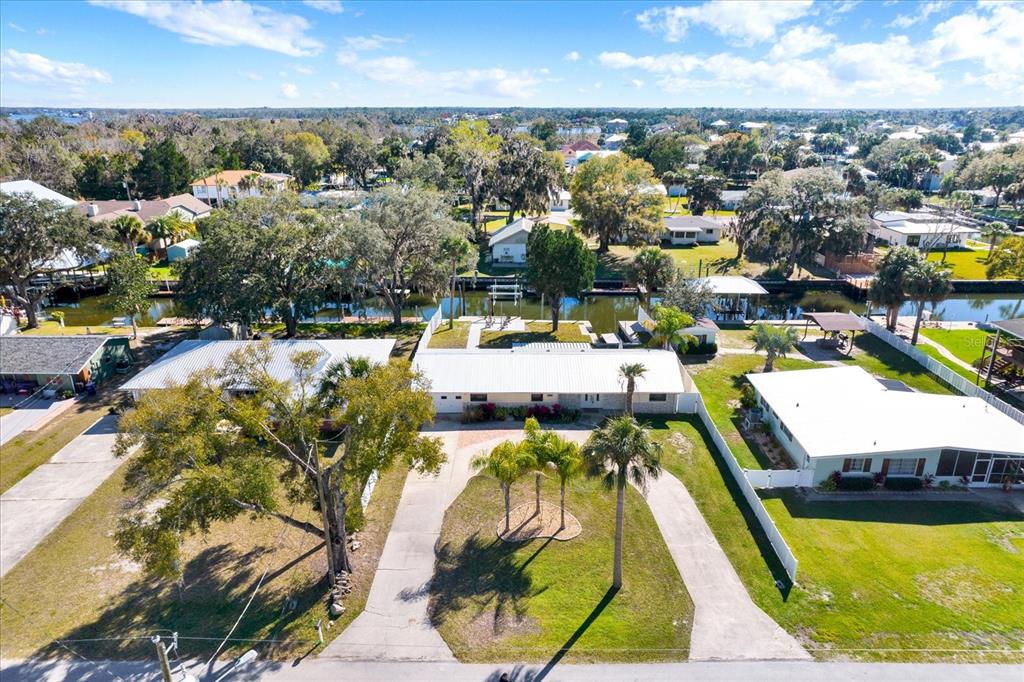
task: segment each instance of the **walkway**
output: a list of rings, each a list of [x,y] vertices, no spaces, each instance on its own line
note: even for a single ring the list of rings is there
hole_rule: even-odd
[[[321,656],[365,661],[384,660],[455,661],[452,652],[431,624],[427,611],[430,581],[434,572],[436,544],[439,538],[445,512],[463,489],[473,474],[469,463],[475,455],[488,450],[502,440],[522,438],[521,425],[509,422],[505,428],[497,428],[493,425],[466,426],[453,422],[439,421],[430,430],[443,439],[448,458],[437,476],[409,474],[363,611],[343,633],[326,647]],[[582,429],[560,433],[582,442],[590,432]]]
[[[48,462],[43,464],[0,496],[0,577],[4,574],[28,553],[106,480],[121,463],[112,453],[116,432],[116,416],[110,415],[102,418],[56,453]]]
[[[0,417],[0,445],[6,443],[26,430],[30,430],[50,413],[51,409],[63,404],[44,398],[33,399],[19,398],[12,396],[13,400],[7,400],[2,403],[3,407],[10,406],[12,402],[19,405],[19,408]]]
[[[684,485],[671,474],[665,472],[657,479],[649,482],[645,497],[693,601],[695,609],[691,638],[690,660],[743,660],[794,659],[809,660],[810,656],[797,641],[754,604],[731,564]]]

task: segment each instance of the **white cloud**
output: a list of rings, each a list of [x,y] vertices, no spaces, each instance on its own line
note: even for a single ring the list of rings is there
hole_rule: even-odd
[[[784,34],[768,53],[769,58],[776,60],[800,56],[831,45],[835,39],[835,35],[824,32],[815,25],[794,27]]]
[[[312,8],[331,14],[341,14],[344,10],[343,6],[340,0],[303,0],[304,4]]]
[[[927,19],[933,14],[945,10],[953,4],[946,0],[933,0],[916,5],[917,11],[912,14],[902,14],[897,16],[889,25],[889,27],[906,28],[910,27]]]
[[[90,0],[91,4],[124,12],[143,18],[153,25],[181,35],[188,42],[213,46],[237,46],[242,45],[260,48],[296,57],[316,55],[322,50],[324,44],[306,34],[310,26],[308,20],[298,15],[281,13],[261,5],[255,5],[239,0],[221,0],[217,2],[173,2],[168,0]]]
[[[483,95],[507,98],[528,98],[535,95],[536,87],[546,80],[543,70],[510,70],[503,68],[465,69],[442,71],[434,71],[422,68],[415,60],[402,56],[392,56],[364,59],[356,52],[342,50],[337,55],[338,63],[367,78],[379,82],[397,84],[413,89],[427,90],[434,93]]]
[[[628,83],[633,87],[639,89],[645,86],[645,81],[638,79],[633,79]]]
[[[564,56],[564,59],[571,62],[575,62],[579,60],[581,56],[578,51],[573,50],[568,53]]]
[[[1024,5],[1009,3],[981,3],[977,12],[966,12],[938,24],[934,27],[932,37],[924,46],[925,58],[940,63],[967,61],[979,62],[986,72],[974,77],[976,82],[984,83],[998,92],[1017,91],[1019,95],[1024,86]]]
[[[636,18],[641,27],[651,32],[661,34],[667,42],[677,42],[685,36],[691,24],[701,24],[739,44],[748,45],[769,40],[775,37],[777,26],[807,15],[812,9],[813,0],[756,0],[740,3],[734,3],[727,0],[711,0],[703,4],[694,6],[676,6],[652,8],[639,13]]]
[[[358,51],[368,51],[381,49],[385,48],[388,44],[401,44],[405,42],[404,38],[388,37],[377,34],[373,34],[368,36],[351,36],[344,39],[347,47],[351,50]]]
[[[919,50],[904,36],[890,36],[884,43],[869,42],[837,46],[828,59],[834,77],[845,86],[849,87],[853,92],[879,96],[901,93],[917,96],[934,94],[942,90],[943,84],[923,59]]]
[[[315,73],[314,69],[310,67],[299,65],[292,67],[296,73],[303,75],[311,75]]]
[[[294,84],[289,83],[285,83],[281,85],[281,93],[285,98],[290,99],[297,99],[299,96],[299,92],[298,87]]]
[[[259,81],[263,80],[263,76],[258,73],[250,71],[239,71],[237,74],[252,81]]]
[[[8,22],[8,26],[12,29],[18,32],[25,33],[26,29],[17,24],[13,22]]]
[[[0,72],[3,78],[25,83],[38,83],[79,86],[88,83],[112,83],[112,78],[108,72],[79,63],[54,61],[38,54],[21,52],[13,49],[7,49],[0,56]]]
[[[603,82],[601,81],[595,81],[592,86],[595,90],[600,90],[603,86]]]

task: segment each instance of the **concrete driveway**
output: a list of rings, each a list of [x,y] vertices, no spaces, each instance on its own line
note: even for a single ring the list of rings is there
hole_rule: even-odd
[[[55,404],[52,400],[40,398],[30,401],[11,412],[0,417],[0,445],[4,444],[26,430],[31,428],[45,417]],[[5,401],[4,406],[11,406]],[[14,400],[16,405],[21,401]]]
[[[100,419],[84,432],[69,443],[49,460],[0,496],[0,576],[4,574],[27,554],[52,531],[123,462],[114,458],[112,451],[116,435],[117,416],[109,415]]]
[[[435,547],[439,539],[445,511],[462,491],[473,474],[470,464],[473,457],[506,439],[520,440],[523,436],[521,425],[510,423],[502,429],[490,424],[469,426],[447,421],[438,421],[430,430],[429,435],[442,437],[448,459],[436,476],[409,474],[363,611],[344,632],[327,646],[321,656],[365,661],[384,660],[455,661],[452,652],[431,624],[427,611],[430,581],[434,573]],[[589,429],[558,430],[564,436],[582,442],[589,434]]]

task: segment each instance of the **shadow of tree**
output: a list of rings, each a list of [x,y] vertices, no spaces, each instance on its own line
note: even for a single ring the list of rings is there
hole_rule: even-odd
[[[180,634],[179,656],[198,657],[212,654],[240,614],[246,599],[255,587],[264,567],[261,558],[273,548],[264,545],[251,552],[241,552],[226,544],[218,544],[205,549],[187,563],[180,582],[158,579],[143,575],[112,597],[108,605],[89,622],[75,628],[63,636],[63,641],[71,641],[75,651],[88,658],[114,660],[150,659],[154,655],[148,637],[156,632]],[[326,597],[326,580],[311,578],[295,588],[293,583],[279,584],[283,576],[294,566],[323,548],[315,547],[296,550],[286,563],[268,574],[259,593],[235,631],[223,657],[248,647],[245,640],[272,639]],[[33,653],[33,657],[53,658],[68,653],[58,642],[52,642]],[[282,643],[263,650],[303,647],[308,642]]]
[[[535,587],[526,567],[549,543],[544,543],[525,562],[519,563],[514,554],[524,545],[506,543],[496,538],[488,541],[481,538],[479,533],[474,533],[461,546],[455,547],[451,541],[438,547],[434,576],[430,584],[430,600],[428,614],[432,624],[436,627],[443,623],[448,615],[472,607],[477,615],[493,608],[496,627],[510,616],[520,619],[527,614],[525,600],[544,592],[546,587]]]

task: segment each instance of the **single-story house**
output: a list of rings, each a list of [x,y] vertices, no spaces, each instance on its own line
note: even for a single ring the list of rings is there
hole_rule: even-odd
[[[752,131],[764,129],[769,124],[765,123],[748,121],[740,124],[740,128],[747,131]]]
[[[719,119],[709,124],[709,126],[715,128],[720,129],[729,127],[729,124],[726,120]]]
[[[621,133],[626,131],[628,127],[628,121],[621,118],[616,118],[608,121],[606,125],[606,131],[610,133]]]
[[[0,182],[0,193],[11,194],[28,194],[39,200],[47,200],[54,201],[62,207],[74,206],[78,201],[59,193],[31,180],[13,180],[15,181]]]
[[[980,233],[979,228],[964,220],[928,212],[881,211],[873,215],[868,231],[878,241],[894,246],[909,246],[927,249],[943,248],[944,244],[952,248],[965,246],[967,239],[977,238]]]
[[[43,336],[15,334],[0,337],[0,384],[4,392],[26,391],[31,392],[43,387],[57,391],[80,391],[88,381],[100,382],[112,376],[119,368],[127,369],[134,360],[127,337],[91,335]]]
[[[194,249],[202,243],[198,240],[189,238],[168,246],[166,250],[168,263],[186,259]]]
[[[835,472],[864,475],[934,477],[936,481],[958,482],[963,477],[974,486],[1001,485],[1006,475],[1017,485],[1024,484],[1024,425],[993,408],[980,398],[920,393],[887,386],[857,366],[749,374],[764,421],[798,468],[814,471],[810,479],[816,485]]]
[[[661,241],[667,241],[674,245],[689,245],[701,243],[716,243],[720,241],[723,226],[715,221],[699,216],[688,215],[684,216],[665,217],[663,221],[665,229],[661,236]]]
[[[525,217],[521,217],[502,227],[491,236],[488,243],[493,263],[520,265],[526,263],[528,237],[534,226],[535,222]]]
[[[746,196],[747,190],[725,190],[721,192],[720,201],[720,209],[725,210],[734,211],[742,199]]]
[[[551,211],[565,211],[570,208],[571,200],[571,193],[565,189],[560,189],[555,192],[551,199],[550,208]]]
[[[374,364],[383,364],[388,362],[395,343],[394,339],[332,339],[327,340],[280,340],[258,341],[208,340],[186,340],[180,342],[158,360],[121,386],[120,390],[130,392],[136,400],[144,391],[164,388],[174,383],[182,383],[195,373],[209,369],[222,370],[232,352],[251,346],[267,342],[271,353],[269,372],[277,380],[294,380],[295,376],[290,358],[295,352],[313,350],[319,352],[319,361],[313,372],[318,375],[332,365],[349,357],[364,357]]]
[[[578,165],[592,158],[603,158],[621,153],[620,151],[616,150],[601,149],[596,151],[592,150],[579,151],[572,157],[565,157],[565,167],[568,172],[573,172]]]
[[[193,196],[211,205],[215,202],[219,205],[225,201],[244,196],[260,196],[265,191],[277,192],[284,190],[291,179],[290,175],[282,173],[267,173],[248,170],[226,170],[194,181],[191,186]]]
[[[558,405],[574,409],[624,411],[626,386],[619,376],[619,367],[626,363],[642,363],[647,369],[645,375],[636,381],[634,408],[637,413],[671,413],[691,411],[696,394],[690,379],[672,351],[645,349],[599,349],[580,344],[541,344],[502,350],[483,350],[457,351],[427,350],[418,352],[413,365],[431,382],[430,390],[437,413],[458,414],[473,405],[491,403],[501,406]]]
[[[604,140],[603,147],[604,149],[613,151],[618,150],[628,141],[628,136],[624,134],[618,133],[607,136]]]
[[[122,215],[131,215],[137,217],[144,225],[155,219],[174,213],[185,222],[191,223],[211,213],[211,207],[191,194],[179,194],[165,199],[147,200],[116,200],[83,202],[78,204],[77,210],[96,222],[113,220]]]

